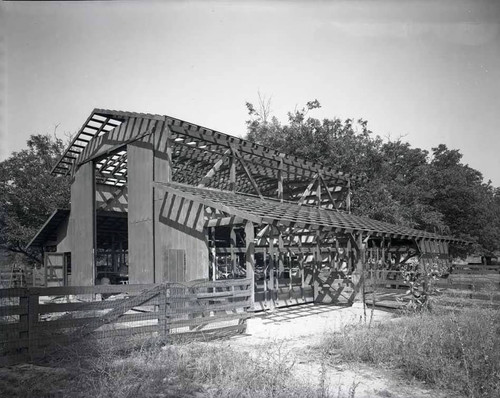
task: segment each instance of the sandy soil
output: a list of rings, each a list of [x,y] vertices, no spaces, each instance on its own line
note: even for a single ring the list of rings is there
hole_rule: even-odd
[[[430,389],[424,383],[406,380],[394,370],[372,367],[362,364],[347,364],[340,361],[332,365],[331,357],[327,362],[319,347],[325,335],[331,332],[340,330],[346,325],[363,321],[363,310],[361,306],[347,307],[338,307],[311,304],[277,310],[263,314],[258,314],[248,321],[248,328],[246,334],[231,339],[223,343],[237,349],[243,350],[254,356],[260,356],[266,351],[273,350],[286,357],[290,362],[294,362],[293,369],[297,377],[314,386],[319,386],[321,373],[326,384],[335,397],[340,392],[339,396],[348,396],[349,389],[355,384],[355,398],[383,397],[404,398],[446,398],[456,396],[449,393]],[[373,322],[391,322],[395,315],[389,312],[377,310],[374,313]],[[369,309],[366,316],[370,316]]]

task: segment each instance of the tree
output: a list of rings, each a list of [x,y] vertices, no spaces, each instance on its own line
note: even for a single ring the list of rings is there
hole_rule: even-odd
[[[433,155],[430,165],[429,185],[428,189],[432,191],[431,204],[440,210],[444,217],[444,221],[449,228],[450,233],[456,236],[476,241],[475,251],[484,254],[489,254],[500,248],[500,219],[499,214],[500,208],[495,196],[495,191],[490,182],[484,183],[482,174],[478,171],[461,163],[462,156],[458,150],[451,150],[442,144],[433,149]]]
[[[259,97],[260,105],[257,109],[250,103],[246,103],[250,118],[247,122],[247,139],[284,152],[327,165],[342,171],[367,178],[363,181],[352,183],[352,209],[355,214],[365,215],[378,220],[476,241],[477,245],[473,249],[489,253],[500,249],[500,189],[494,189],[490,183],[484,183],[481,173],[461,163],[462,156],[458,150],[450,150],[443,144],[433,149],[432,155],[419,148],[413,148],[401,139],[385,141],[368,129],[367,121],[348,119],[344,121],[337,118],[320,120],[308,116],[310,112],[322,105],[316,100],[308,102],[304,108],[288,113],[288,121],[285,125],[269,114],[270,104]]]
[[[23,254],[33,261],[40,261],[39,254],[32,250],[27,250],[26,246],[46,220],[49,215],[57,208],[66,208],[69,204],[70,183],[68,177],[57,177],[49,173],[62,153],[64,148],[62,139],[40,134],[31,136],[27,143],[27,149],[12,153],[10,157],[0,163],[0,246],[5,250]]]

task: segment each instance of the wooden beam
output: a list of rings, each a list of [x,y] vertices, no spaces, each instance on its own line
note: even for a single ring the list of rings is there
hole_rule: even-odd
[[[351,215],[351,184],[349,179],[347,185],[348,186],[348,190],[346,200],[346,209],[349,215],[350,213]]]
[[[210,219],[205,222],[205,226],[208,227],[228,226],[233,225],[240,225],[245,223],[245,221],[243,218],[235,216],[230,216],[228,217],[223,217]]]
[[[334,172],[329,168],[324,168],[323,165],[304,160],[292,155],[287,155],[272,149],[215,131],[197,126],[178,120],[172,119],[170,122],[174,130],[178,134],[183,134],[198,139],[228,147],[232,145],[237,146],[242,152],[250,155],[257,156],[277,162],[279,164],[280,158],[283,158],[284,164],[298,168],[316,172],[320,170],[327,176],[346,180],[350,176],[339,171]]]
[[[235,278],[236,274],[237,260],[236,251],[237,247],[237,243],[236,232],[233,226],[231,226],[230,229],[230,254],[232,266],[232,277]]]
[[[323,183],[324,186],[328,197],[334,208],[338,209],[338,207],[337,203],[333,198],[328,186],[321,174],[319,174],[319,178],[321,183]]]
[[[232,147],[231,146],[231,150],[233,154],[239,161],[244,170],[254,189],[260,198],[262,199],[264,198],[260,191],[260,190],[257,184],[248,169],[246,165],[244,160],[240,156],[238,151]]]
[[[246,253],[245,257],[246,265],[246,278],[250,280],[251,285],[250,286],[251,292],[250,307],[253,311],[254,308],[255,296],[255,279],[254,275],[255,271],[255,257],[254,259],[255,247],[254,239],[255,237],[254,226],[252,222],[248,221],[245,225],[245,233]]]
[[[226,150],[223,155],[206,174],[202,179],[198,185],[198,187],[205,187],[220,169],[225,161],[228,159],[230,152],[231,154],[230,150]]]
[[[321,206],[321,173],[318,173],[318,177],[317,190],[316,194],[318,203],[317,206],[319,209]]]
[[[303,204],[306,199],[311,193],[313,187],[315,183],[318,178],[318,174],[315,174],[312,180],[306,188],[306,189],[301,196],[301,197],[298,202],[298,204],[299,206]]]
[[[279,164],[278,177],[278,186],[277,193],[278,198],[282,203],[283,201],[283,159],[281,159]]]
[[[109,132],[98,137],[93,138],[85,148],[79,158],[77,164],[79,166],[92,160],[97,161],[101,160],[111,154],[121,150],[128,144],[130,144],[142,139],[149,135],[153,134],[156,130],[157,125],[156,122],[150,124],[144,123],[144,124],[134,120],[130,120],[120,125],[119,129],[126,130],[125,133],[128,137],[124,140],[120,140],[122,134],[114,129]]]
[[[229,185],[229,190],[234,192],[236,187],[236,166],[235,157],[233,153],[232,156],[230,158],[230,166]]]
[[[262,224],[262,218],[247,212],[233,208],[231,208],[218,202],[214,202],[208,199],[203,198],[199,196],[181,191],[167,184],[159,182],[154,182],[154,186],[162,188],[168,192],[200,204],[217,209],[226,213],[234,215],[243,219],[251,221],[257,224]]]

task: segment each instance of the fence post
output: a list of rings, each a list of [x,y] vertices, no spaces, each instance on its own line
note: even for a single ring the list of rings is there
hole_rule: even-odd
[[[19,316],[19,324],[21,328],[25,325],[27,330],[21,330],[19,333],[19,338],[22,342],[29,339],[29,296],[28,289],[23,289],[23,294],[22,292],[19,298],[19,305],[27,308],[26,312],[20,315]],[[29,344],[25,344],[27,345],[23,345],[22,352],[26,353],[27,350],[29,355]]]
[[[38,321],[39,299],[39,294],[30,294],[28,301],[28,351],[31,359],[35,355],[38,347],[38,342],[36,332],[36,325]]]
[[[160,292],[159,299],[160,300],[159,305],[158,323],[159,325],[159,334],[162,339],[166,340],[168,334],[167,311],[167,292],[168,288],[166,283],[164,283]]]

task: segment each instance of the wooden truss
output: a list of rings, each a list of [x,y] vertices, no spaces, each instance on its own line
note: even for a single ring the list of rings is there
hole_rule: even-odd
[[[127,159],[126,144],[137,141],[155,143],[155,150],[170,157],[172,164],[172,179],[176,182],[203,187],[208,187],[256,195],[260,197],[271,197],[330,208],[348,210],[346,203],[351,180],[358,178],[315,163],[282,153],[254,143],[167,116],[143,114],[95,109],[80,130],[53,170],[57,174],[73,173],[76,167],[91,160],[96,162],[96,180],[101,183],[120,186],[127,183]]]

